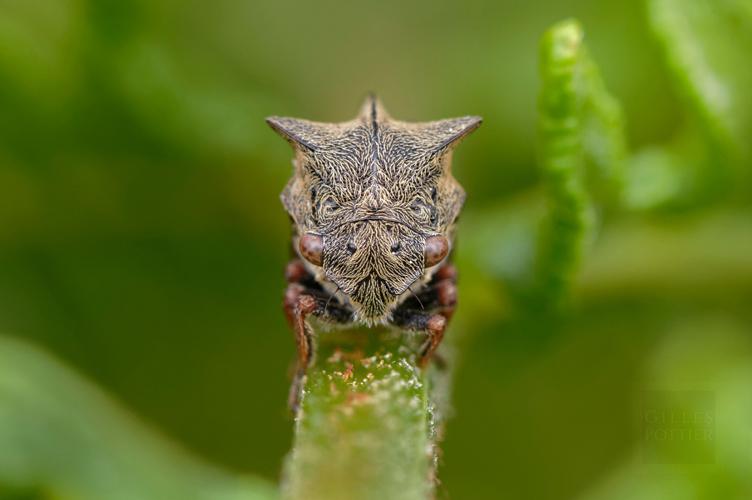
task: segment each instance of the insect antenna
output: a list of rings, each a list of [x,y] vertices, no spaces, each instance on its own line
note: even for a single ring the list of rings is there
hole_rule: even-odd
[[[330,294],[330,295],[325,304],[324,311],[326,313],[331,300],[337,292],[341,291],[340,287],[335,283],[336,287],[337,287],[334,293]]]
[[[425,310],[425,308],[422,302],[418,296],[412,289],[412,285],[411,284],[408,288],[408,289],[419,304],[421,308],[421,310]]]

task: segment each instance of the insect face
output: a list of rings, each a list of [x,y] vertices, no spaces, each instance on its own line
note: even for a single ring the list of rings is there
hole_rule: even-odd
[[[292,144],[296,152],[294,175],[282,194],[282,201],[294,221],[298,251],[325,288],[334,289],[352,306],[356,318],[367,323],[386,321],[396,305],[413,291],[411,287],[426,282],[451,249],[454,223],[464,200],[464,192],[450,172],[451,151],[460,140],[480,124],[480,118],[468,117],[424,123],[409,123],[392,120],[376,99],[370,98],[355,121],[336,124],[327,124],[289,118],[269,118],[268,123]]]
[[[341,225],[324,236],[323,268],[327,278],[337,285],[340,291],[347,295],[362,318],[378,318],[384,316],[402,294],[413,284],[421,278],[424,272],[424,237],[405,225],[377,218],[365,218]]]

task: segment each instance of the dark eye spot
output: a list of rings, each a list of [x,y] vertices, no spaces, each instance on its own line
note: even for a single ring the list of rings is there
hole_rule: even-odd
[[[433,187],[431,193],[431,198],[434,203],[437,201],[437,191],[436,187]]]
[[[430,219],[435,209],[432,205],[427,204],[427,203],[420,199],[416,199],[410,206],[411,211],[417,216],[424,220]]]
[[[312,187],[310,191],[311,204],[314,205],[315,205],[316,195],[317,195],[317,191],[315,187]]]
[[[352,255],[356,252],[357,248],[353,241],[348,241],[347,246],[346,244],[347,251],[348,251],[350,255]]]
[[[327,198],[323,203],[323,209],[325,213],[332,213],[339,209],[339,204],[332,198]]]
[[[397,241],[391,245],[391,252],[394,253],[398,253],[401,248],[401,242]]]

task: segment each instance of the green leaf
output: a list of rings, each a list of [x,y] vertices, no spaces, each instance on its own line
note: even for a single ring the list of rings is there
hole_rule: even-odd
[[[690,208],[712,201],[728,190],[731,178],[728,171],[718,164],[719,160],[713,150],[695,124],[688,124],[678,132],[673,140],[665,144],[645,148],[635,153],[629,160],[628,174],[623,196],[624,205],[627,209],[644,211],[660,209],[665,210]]]
[[[0,335],[0,498],[15,498],[78,500],[259,500],[277,498],[274,487],[254,478],[232,476],[201,462],[147,428],[87,381],[46,354],[20,341]]]
[[[749,63],[749,55],[752,51],[752,0],[692,0],[688,1],[666,0],[649,0],[648,13],[654,31],[663,48],[666,60],[688,111],[683,125],[670,143],[640,152],[631,160],[625,200],[626,206],[633,209],[689,208],[718,199],[741,186],[746,186],[750,177],[749,163],[752,158],[752,97],[749,91],[752,86],[752,67]]]
[[[663,46],[668,63],[688,104],[702,123],[711,141],[725,153],[733,163],[750,159],[752,144],[749,139],[752,133],[752,66],[749,62],[752,51],[752,0],[649,0],[648,5],[649,18],[656,34]]]

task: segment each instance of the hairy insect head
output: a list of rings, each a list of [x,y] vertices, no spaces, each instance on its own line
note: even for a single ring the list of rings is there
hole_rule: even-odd
[[[393,120],[375,97],[369,96],[355,120],[333,124],[291,118],[271,117],[266,120],[272,128],[289,142],[295,150],[294,173],[281,195],[282,202],[294,222],[294,246],[322,287],[331,292],[338,290],[338,299],[348,302],[353,308],[357,319],[368,324],[387,321],[390,313],[410,293],[409,286],[427,281],[437,266],[451,250],[454,224],[464,201],[464,191],[451,174],[451,150],[467,135],[480,125],[482,119],[474,116],[420,123],[411,123]]]

